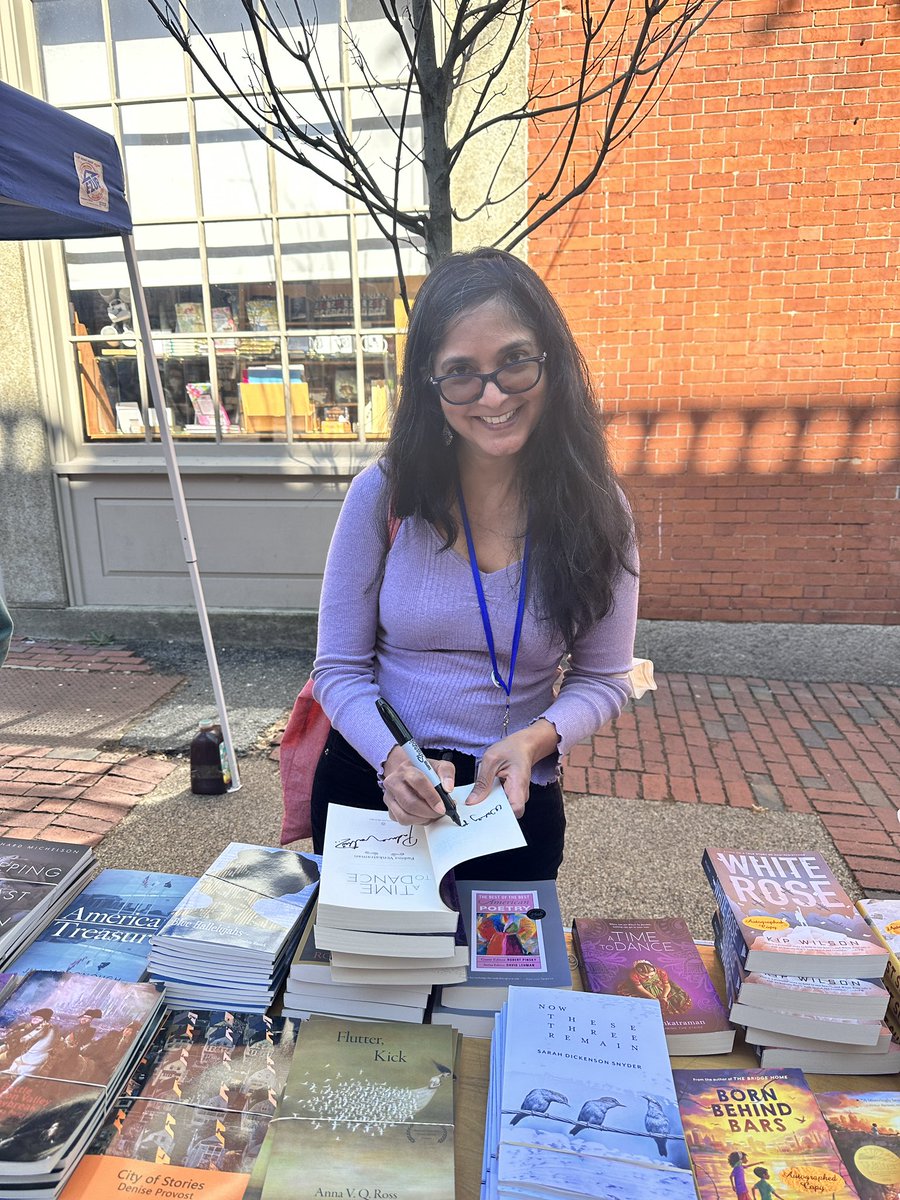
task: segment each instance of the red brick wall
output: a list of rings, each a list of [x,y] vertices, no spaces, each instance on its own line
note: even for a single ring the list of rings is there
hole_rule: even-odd
[[[600,382],[616,458],[633,498],[642,528],[643,616],[656,618],[900,623],[900,311],[897,306],[900,253],[900,10],[844,0],[738,0],[723,5],[693,43],[656,109],[609,159],[593,190],[530,237],[528,257],[562,302]],[[581,19],[568,0],[541,0],[533,32],[540,83],[571,61]],[[549,151],[555,128],[547,122],[531,133],[532,167]],[[553,155],[532,186],[545,184]],[[590,151],[587,135],[575,147],[580,155]]]

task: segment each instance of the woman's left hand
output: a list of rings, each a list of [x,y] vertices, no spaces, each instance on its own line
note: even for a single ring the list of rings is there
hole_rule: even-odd
[[[542,718],[524,729],[509,735],[489,747],[482,757],[475,783],[466,802],[467,806],[483,802],[498,779],[501,784],[516,817],[521,819],[529,794],[532,768],[537,761],[553,752],[559,743],[555,727],[548,721]]]

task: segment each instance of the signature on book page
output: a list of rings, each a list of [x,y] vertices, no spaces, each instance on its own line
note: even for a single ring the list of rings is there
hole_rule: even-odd
[[[395,835],[380,837],[372,834],[357,838],[349,837],[340,839],[334,843],[335,849],[356,849],[362,844],[369,842],[384,844],[393,844],[399,847],[412,847],[418,844],[418,839],[413,832],[414,827],[410,826],[402,832]]]

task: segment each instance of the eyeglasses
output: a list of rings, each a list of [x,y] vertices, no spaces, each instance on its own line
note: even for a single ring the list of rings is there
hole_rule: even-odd
[[[541,378],[547,352],[540,355],[516,360],[488,373],[456,373],[438,377],[430,377],[429,381],[438,391],[443,400],[452,405],[467,405],[480,400],[488,383],[493,382],[500,392],[510,395],[525,392],[536,386]]]

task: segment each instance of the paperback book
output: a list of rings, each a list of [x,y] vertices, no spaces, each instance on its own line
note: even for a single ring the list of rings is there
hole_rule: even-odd
[[[56,970],[135,981],[145,978],[151,936],[159,930],[196,880],[190,876],[112,869],[100,872],[52,921],[38,938],[13,961],[16,972],[31,970]]]
[[[17,953],[28,944],[85,881],[84,877],[93,862],[92,847],[67,843],[2,837],[0,841],[0,970],[6,969]]]
[[[895,1200],[900,1193],[900,1095],[896,1092],[873,1092],[858,1094],[830,1092],[818,1095],[817,1099],[836,1145],[861,1200]]]
[[[781,1034],[794,1034],[813,1040],[849,1046],[873,1046],[877,1044],[883,1028],[883,1022],[877,1019],[859,1019],[808,1014],[797,1011],[787,1011],[759,1007],[737,1001],[731,1007],[731,1019],[738,1024]]]
[[[850,979],[821,979],[750,972],[740,986],[739,1001],[760,1009],[778,1009],[813,1016],[830,1016],[848,1019],[883,1020],[889,998],[887,990],[878,980]]]
[[[752,1200],[768,1200],[772,1197],[826,1196],[838,1200],[859,1200],[814,1097],[801,1070],[787,1069],[761,1072],[750,1070],[673,1071],[686,1139],[701,1200],[754,1196]]]
[[[734,1029],[684,920],[678,916],[653,920],[578,918],[573,922],[573,937],[581,962],[581,975],[585,990],[604,994],[640,997],[656,1001],[660,1007],[670,1054],[729,1053],[733,1047]]]
[[[889,1038],[884,1053],[859,1053],[860,1047],[833,1049],[829,1047],[819,1050],[788,1048],[777,1046],[757,1046],[761,1067],[796,1067],[807,1073],[824,1074],[879,1076],[897,1075],[900,1071],[900,1046]],[[896,1101],[900,1106],[900,1096]]]
[[[403,1023],[380,1024],[313,1017],[302,1026],[277,1121],[272,1124],[265,1143],[266,1165],[260,1192],[261,1200],[319,1200],[323,1197],[395,1197],[404,1200],[454,1200],[454,1088],[455,1035],[450,1029]]]
[[[126,982],[68,973],[34,971],[25,976],[0,1007],[0,1194],[7,1200],[26,1194],[57,1195],[105,1115],[111,1095],[115,1095],[143,1051],[158,1022],[163,1000],[161,990],[151,983]]]
[[[858,902],[858,909],[887,952],[888,958],[885,969],[884,980],[893,997],[900,1002],[900,896],[886,899],[864,898]]]
[[[161,930],[153,938],[148,964],[150,976],[165,983],[170,1003],[216,1008],[231,1004],[245,1011],[265,1011],[283,981],[315,900],[318,885],[320,860],[316,855],[232,842],[190,889]]]
[[[522,846],[526,843],[505,794],[498,784],[482,803],[467,809],[464,802],[472,787],[468,785],[452,790],[463,825],[459,828],[447,816],[428,825],[400,827],[387,814],[340,805],[329,806],[326,828],[324,861],[316,925],[318,929],[360,930],[387,933],[455,933],[459,912],[447,899],[446,877],[456,864],[486,854]]]
[[[654,1000],[513,987],[499,1018],[494,1040],[498,1078],[492,1088],[486,1132],[485,1195],[633,1197],[649,1200],[696,1197],[670,1069],[660,1008]]]
[[[506,1001],[510,985],[550,988],[569,988],[571,984],[568,955],[555,881],[546,880],[499,884],[488,881],[462,880],[457,882],[460,909],[469,949],[467,976],[464,982],[440,986],[440,1003],[456,1009],[497,1010]]]
[[[703,854],[703,865],[723,918],[723,935],[734,942],[742,966],[747,970],[825,978],[880,978],[885,970],[887,953],[819,854],[767,854],[708,848]]]
[[[284,1018],[226,1011],[212,1012],[175,1011],[169,1014],[138,1067],[129,1080],[64,1192],[63,1200],[102,1200],[122,1194],[169,1200],[240,1200],[268,1126],[275,1113],[293,1055],[298,1024]]]

